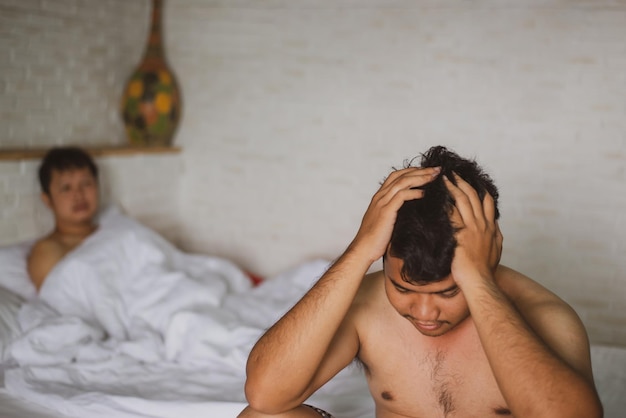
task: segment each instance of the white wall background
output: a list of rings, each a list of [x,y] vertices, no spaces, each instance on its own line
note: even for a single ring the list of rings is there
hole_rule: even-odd
[[[167,51],[183,89],[185,109],[176,143],[184,150],[177,156],[106,159],[112,198],[133,199],[131,211],[188,250],[226,256],[261,274],[272,275],[312,257],[335,258],[351,240],[372,194],[391,168],[436,144],[448,145],[463,155],[474,156],[492,174],[501,190],[501,226],[506,239],[503,262],[535,278],[570,302],[584,319],[593,341],[626,344],[626,185],[626,1],[471,1],[349,0],[285,1],[234,0],[226,1],[169,0],[165,13]],[[0,202],[13,202],[13,180],[34,174],[34,163],[0,163]],[[24,236],[23,229],[11,232],[8,219],[28,224],[27,198],[9,215],[0,216],[0,231],[4,243]],[[128,11],[123,0],[102,2],[109,13]],[[124,61],[120,52],[117,67],[130,70],[139,57]],[[80,11],[91,2],[64,0]],[[0,98],[0,113],[6,120],[8,101]],[[5,77],[4,91],[13,94],[11,77]],[[10,0],[0,0],[0,8],[15,7]],[[73,39],[80,50],[87,40]],[[143,202],[142,195],[149,193],[154,197]],[[143,35],[131,41],[143,44]],[[111,120],[112,132],[120,128]]]
[[[120,157],[102,157],[96,159],[99,169],[101,199],[103,207],[113,204],[142,222],[147,224],[178,245],[180,232],[179,217],[178,181],[183,171],[180,155],[140,155]],[[28,160],[16,162],[0,161],[0,245],[8,245],[41,236],[53,229],[54,221],[50,212],[40,199],[40,191],[37,175],[39,161]]]

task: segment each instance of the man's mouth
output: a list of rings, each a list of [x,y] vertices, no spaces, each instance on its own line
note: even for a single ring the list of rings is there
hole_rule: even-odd
[[[429,322],[413,321],[413,322],[416,327],[425,331],[434,331],[440,328],[443,324],[442,322],[437,321],[433,322]]]
[[[72,208],[74,212],[79,212],[87,210],[89,207],[89,205],[88,204],[83,202],[84,203],[78,203],[73,205],[73,208]]]

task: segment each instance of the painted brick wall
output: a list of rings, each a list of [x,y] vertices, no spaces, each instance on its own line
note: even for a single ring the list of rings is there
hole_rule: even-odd
[[[256,271],[271,275],[312,256],[337,257],[351,240],[372,194],[391,168],[435,144],[448,145],[465,155],[474,156],[491,172],[500,187],[505,250],[503,262],[530,275],[571,302],[587,323],[593,340],[626,344],[626,263],[624,237],[626,233],[626,3],[614,1],[535,1],[520,3],[489,1],[264,1],[179,2],[167,12],[172,58],[185,90],[186,121],[178,139],[185,150],[183,157],[187,173],[182,186],[183,242],[186,248],[225,255]]]
[[[147,31],[149,2],[116,0],[95,1],[85,0],[0,0],[0,117],[0,147],[19,147],[49,145],[73,142],[83,144],[116,144],[124,141],[123,125],[119,121],[119,103],[126,79],[140,59]]]
[[[154,229],[175,243],[179,243],[179,180],[183,171],[180,155],[147,155],[116,157],[103,157],[95,159],[100,171],[101,200],[104,208],[110,204],[118,206],[125,212]],[[0,162],[0,245],[7,245],[37,237],[49,232],[53,226],[53,219],[49,211],[41,201],[37,175],[39,161],[27,161],[17,162]]]
[[[99,159],[110,200],[121,200],[130,213],[160,230],[187,250],[223,255],[260,274],[272,275],[312,257],[336,258],[353,237],[370,198],[390,169],[434,144],[446,144],[465,155],[475,156],[493,175],[501,189],[502,227],[505,237],[505,263],[530,275],[568,300],[579,311],[594,341],[626,344],[626,263],[624,237],[626,233],[626,3],[617,0],[531,1],[520,3],[493,1],[326,0],[272,1],[244,0],[216,1],[179,0],[167,2],[165,21],[169,57],[181,83],[185,100],[184,119],[175,142],[183,148],[182,155]],[[131,24],[138,15],[147,14],[146,2],[0,0],[0,47],[3,54],[0,106],[0,145],[96,142],[122,134],[114,115],[123,81],[139,58],[145,36],[145,23]],[[0,163],[0,235],[5,243],[46,229],[34,182],[35,162]],[[24,27],[56,35],[35,41]],[[102,125],[85,123],[103,114]],[[48,90],[49,81],[65,86]]]
[[[44,147],[59,144],[100,145],[125,143],[123,127],[118,111],[121,94],[128,77],[141,58],[147,35],[150,2],[117,0],[94,1],[86,0],[0,0],[0,121],[0,148]],[[117,156],[99,159],[104,202],[119,204],[130,214],[150,225],[177,243],[178,183],[183,170],[180,155]],[[7,244],[35,237],[48,231],[52,226],[51,216],[40,201],[36,173],[40,161],[0,162],[0,244]]]

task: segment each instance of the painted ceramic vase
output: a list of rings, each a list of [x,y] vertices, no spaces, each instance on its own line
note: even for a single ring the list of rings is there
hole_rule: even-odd
[[[162,12],[163,0],[152,0],[151,28],[146,48],[142,60],[128,81],[122,98],[121,109],[129,143],[134,146],[170,146],[180,119],[182,107],[180,91],[173,71],[169,68],[165,54],[162,33]]]

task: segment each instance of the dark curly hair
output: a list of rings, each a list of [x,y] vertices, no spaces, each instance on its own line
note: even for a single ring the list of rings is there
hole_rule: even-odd
[[[401,272],[403,280],[417,284],[424,284],[441,280],[450,274],[452,261],[457,243],[454,236],[455,232],[449,217],[455,202],[445,186],[442,175],[446,175],[456,185],[452,172],[456,173],[475,189],[482,200],[487,192],[494,198],[496,218],[499,218],[498,201],[499,194],[497,188],[491,179],[474,160],[465,159],[443,146],[435,146],[422,154],[419,162],[421,167],[441,167],[441,173],[435,180],[423,186],[424,194],[422,198],[405,202],[398,212],[390,243],[388,255],[402,259],[404,264]],[[405,168],[413,165],[417,158],[405,163]]]
[[[98,168],[89,154],[79,147],[67,146],[51,148],[46,154],[43,159],[38,172],[41,189],[44,193],[49,195],[49,187],[53,170],[62,171],[77,169],[88,168],[96,180],[98,177]]]

